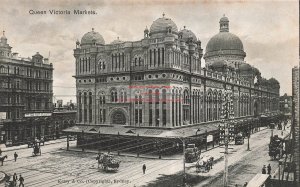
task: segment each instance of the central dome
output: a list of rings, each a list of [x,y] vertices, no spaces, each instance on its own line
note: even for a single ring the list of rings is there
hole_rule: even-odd
[[[233,58],[231,57],[236,57],[243,60],[246,55],[244,51],[243,43],[242,42],[239,37],[229,32],[229,21],[227,17],[223,16],[220,20],[220,32],[211,38],[207,44],[206,48],[206,52],[204,58],[206,59],[223,56],[224,57],[228,57]]]
[[[150,33],[154,33],[165,32],[165,33],[167,32],[167,28],[170,27],[171,27],[171,31],[177,33],[178,31],[177,25],[169,18],[164,17],[164,15],[163,13],[163,17],[159,18],[153,22],[150,28]]]
[[[237,50],[244,51],[243,44],[241,40],[235,35],[231,33],[227,32],[221,32],[211,38],[208,43],[206,47],[206,52],[222,51],[227,50]]]
[[[105,45],[105,42],[102,36],[102,35],[97,32],[94,31],[94,29],[91,29],[93,30],[85,34],[84,35],[81,40],[81,44],[83,45],[88,44],[98,44]]]

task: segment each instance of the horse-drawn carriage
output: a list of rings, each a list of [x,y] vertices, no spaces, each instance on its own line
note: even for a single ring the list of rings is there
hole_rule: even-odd
[[[208,155],[202,157],[197,161],[196,166],[196,172],[209,172],[212,167],[214,158],[212,156]]]
[[[120,161],[113,156],[115,155],[109,154],[103,153],[105,154],[99,154],[96,159],[97,161],[98,159],[98,169],[101,164],[102,168],[105,171],[112,170],[117,171],[120,165]]]
[[[39,145],[38,144],[34,144],[33,146],[33,150],[32,155],[34,156],[41,155],[41,149]]]
[[[283,139],[279,138],[278,135],[273,136],[275,137],[271,137],[271,140],[269,146],[269,156],[273,159],[277,159],[277,155],[278,157],[279,158],[280,158],[283,150]]]

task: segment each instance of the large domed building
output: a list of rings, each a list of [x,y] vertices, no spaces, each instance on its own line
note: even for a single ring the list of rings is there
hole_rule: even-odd
[[[229,91],[233,99],[233,112],[235,120],[252,118],[267,113],[275,113],[278,109],[279,85],[271,86],[261,79],[259,70],[245,63],[244,59],[246,55],[242,41],[235,35],[229,32],[229,20],[225,16],[220,19],[220,32],[209,40],[204,57],[207,68],[202,68],[201,60],[203,55],[203,51],[200,40],[201,34],[186,28],[179,30],[175,22],[164,15],[156,20],[148,27],[144,28],[144,37],[137,41],[122,41],[118,39],[106,45],[103,37],[93,30],[82,37],[81,42],[77,42],[74,51],[76,70],[77,106],[77,128],[69,131],[91,134],[97,132],[111,136],[115,135],[154,138],[169,136],[195,136],[197,130],[202,129],[200,133],[213,129],[217,132],[218,122],[221,118],[223,98]],[[207,122],[211,122],[207,128]],[[271,82],[276,83],[272,78]]]
[[[219,20],[220,26],[220,32],[211,38],[207,44],[205,53],[204,58],[207,66],[211,65],[215,60],[225,60],[229,63],[227,65],[237,68],[240,64],[244,63],[244,59],[246,56],[246,52],[245,54],[243,44],[239,37],[229,32],[229,20],[225,15]]]
[[[93,28],[92,31],[88,32],[85,34],[83,36],[81,40],[81,46],[84,47],[89,47],[93,45],[105,45],[105,41],[102,36],[102,35],[97,32],[93,31],[95,30]]]

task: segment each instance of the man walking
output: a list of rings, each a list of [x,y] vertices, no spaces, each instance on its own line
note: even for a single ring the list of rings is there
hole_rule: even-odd
[[[146,169],[146,165],[144,164],[142,168],[143,170],[143,174],[145,174]]]
[[[24,187],[24,179],[20,174],[19,179],[20,182],[19,187],[22,185],[22,187]]]
[[[0,157],[2,155],[2,151],[0,147]]]
[[[266,166],[264,165],[262,169],[262,174],[266,174]]]
[[[271,168],[270,164],[268,164],[267,169],[267,174],[271,175],[269,174],[271,174]]]
[[[15,151],[14,156],[15,162],[16,162],[18,155]]]
[[[17,186],[17,180],[18,178],[16,173],[14,173],[13,178],[13,182],[14,186]]]

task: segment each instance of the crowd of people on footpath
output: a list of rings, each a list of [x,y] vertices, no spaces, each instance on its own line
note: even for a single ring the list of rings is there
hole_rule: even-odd
[[[271,168],[270,164],[268,164],[267,168],[265,164],[262,169],[262,174],[266,174],[271,175]]]
[[[21,187],[21,186],[24,187],[24,179],[20,173],[19,178],[18,177],[16,173],[14,173],[12,177],[6,174],[5,178],[6,186],[7,187],[17,187],[17,185],[17,184],[19,180],[19,184],[18,186]],[[16,151],[14,154],[14,161],[17,162],[18,155]],[[2,154],[3,152],[0,147],[0,157],[2,157]]]
[[[24,179],[20,173],[19,178],[18,177],[16,173],[14,173],[14,175],[12,177],[12,182],[11,180],[11,176],[8,176],[7,174],[6,179],[6,187],[17,187],[17,182],[18,183],[17,181],[19,181],[19,184],[18,186],[21,187],[21,186],[24,187]]]

